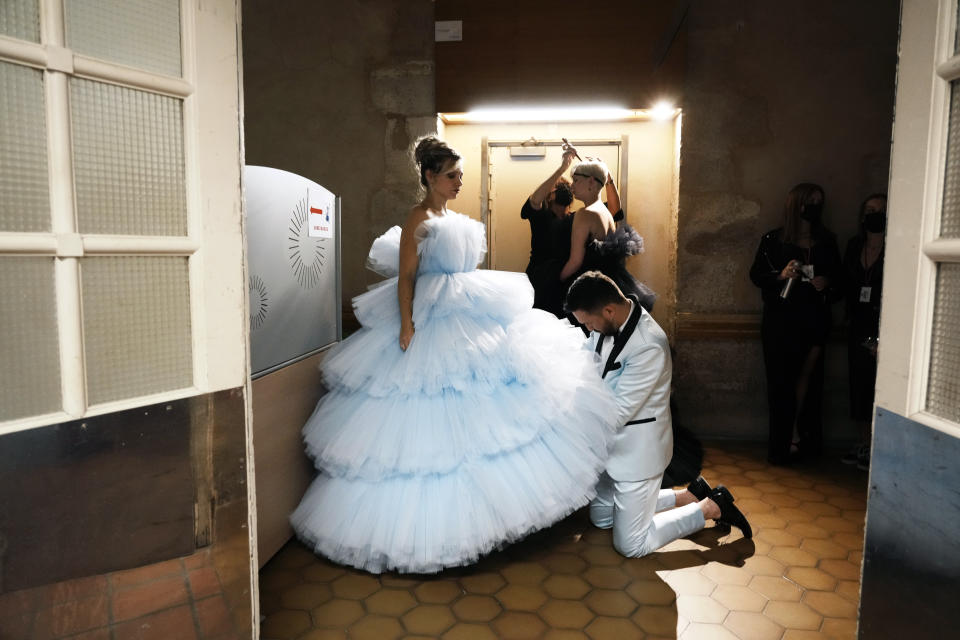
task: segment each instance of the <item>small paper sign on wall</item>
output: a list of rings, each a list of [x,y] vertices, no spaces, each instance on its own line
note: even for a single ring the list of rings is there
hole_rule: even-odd
[[[309,213],[308,220],[310,237],[333,238],[335,207],[335,199],[333,195],[327,192],[311,188],[309,192]]]

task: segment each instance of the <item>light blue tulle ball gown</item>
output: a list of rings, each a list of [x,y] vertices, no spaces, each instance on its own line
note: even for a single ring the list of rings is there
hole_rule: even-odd
[[[605,465],[616,413],[615,399],[599,376],[592,351],[584,349],[580,330],[546,312],[532,309],[533,292],[525,274],[476,269],[486,250],[483,224],[453,212],[426,220],[417,230],[419,261],[413,308],[415,335],[406,353],[397,346],[400,321],[396,276],[354,299],[354,311],[363,328],[331,350],[321,365],[327,392],[302,430],[307,451],[320,472],[290,518],[300,540],[333,561],[377,573],[388,570],[425,573],[474,562],[482,555],[555,522],[591,501],[596,482]],[[367,265],[385,276],[397,274],[400,227],[395,227],[374,242]]]

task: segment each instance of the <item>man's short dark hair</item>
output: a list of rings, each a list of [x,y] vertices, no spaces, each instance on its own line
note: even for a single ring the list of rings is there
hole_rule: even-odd
[[[575,280],[568,290],[566,297],[565,306],[567,313],[582,311],[593,313],[597,312],[608,304],[626,303],[626,298],[614,281],[607,276],[598,271],[589,271],[584,273]]]

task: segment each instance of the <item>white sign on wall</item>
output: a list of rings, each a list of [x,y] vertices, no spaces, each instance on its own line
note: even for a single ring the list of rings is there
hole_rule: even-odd
[[[334,234],[335,196],[326,190],[309,188],[309,201],[308,232],[310,237],[333,238]]]

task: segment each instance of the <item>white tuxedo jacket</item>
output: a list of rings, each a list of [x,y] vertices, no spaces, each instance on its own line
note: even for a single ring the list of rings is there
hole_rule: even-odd
[[[672,422],[670,408],[672,369],[669,343],[664,332],[649,314],[635,299],[633,313],[617,337],[606,337],[607,341],[615,340],[611,353],[598,363],[603,380],[613,389],[617,400],[619,429],[606,470],[614,480],[635,481],[649,478],[662,474],[671,460],[673,448]],[[596,352],[600,334],[593,331],[586,344]]]

